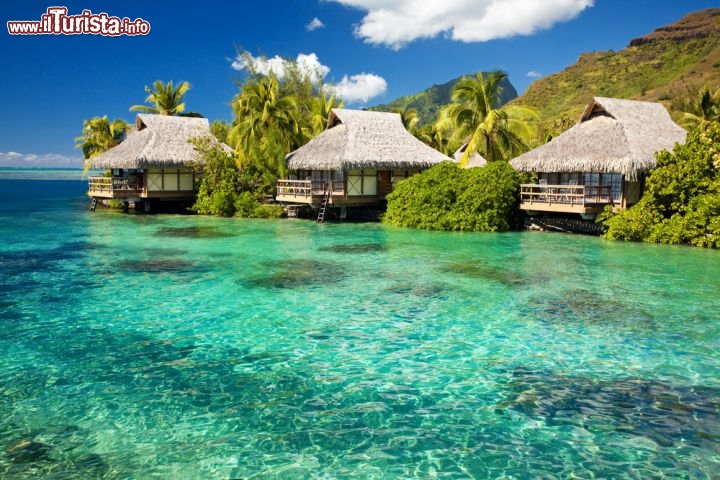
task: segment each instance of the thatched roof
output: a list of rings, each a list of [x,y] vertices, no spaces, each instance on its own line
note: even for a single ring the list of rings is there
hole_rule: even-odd
[[[467,168],[473,168],[482,167],[486,165],[487,161],[479,152],[475,152],[470,158],[467,163],[462,167]],[[453,155],[454,159],[457,163],[461,162],[463,155],[469,145],[468,143],[464,143]]]
[[[394,113],[340,109],[331,109],[326,130],[303,146],[285,156],[290,170],[348,170],[364,168],[424,168],[451,159],[421,142],[405,129],[398,114]]]
[[[672,150],[675,144],[685,142],[686,132],[672,121],[664,105],[657,103],[595,97],[587,106],[577,124],[546,144],[511,160],[510,164],[517,170],[531,172],[588,172],[624,174],[628,180],[636,180],[639,174],[657,166],[654,153],[664,150]]]
[[[91,159],[91,168],[108,168],[137,169],[154,167],[159,168],[175,168],[183,166],[189,162],[198,160],[197,149],[188,141],[192,138],[201,137],[208,137],[216,141],[210,130],[209,123],[206,118],[199,118],[144,114],[138,114],[136,118],[136,129],[131,129],[126,139],[117,146]],[[229,151],[231,149],[223,144],[223,148]]]

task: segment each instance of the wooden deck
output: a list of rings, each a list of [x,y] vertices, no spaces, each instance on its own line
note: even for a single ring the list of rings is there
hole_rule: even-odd
[[[135,197],[140,198],[145,191],[143,185],[137,182],[130,181],[117,177],[88,177],[89,188],[88,195],[92,197],[101,198],[122,198],[126,197],[130,198]]]
[[[520,194],[520,209],[528,211],[556,212],[561,213],[596,214],[602,212],[606,205],[613,205],[612,192],[612,187],[608,185],[596,186],[570,185],[522,184]]]
[[[340,206],[363,205],[377,203],[379,195],[350,197],[345,195],[344,181],[336,181],[332,183],[308,180],[278,180],[276,184],[276,192],[275,201],[287,204],[304,204],[318,206],[323,202],[327,189],[331,189],[331,193],[328,204],[336,206]]]
[[[275,201],[280,202],[294,203],[313,204],[313,196],[321,199],[324,194],[324,189],[317,191],[313,193],[312,180],[278,180],[276,186],[276,192]]]
[[[172,200],[187,200],[195,197],[196,192],[192,190],[149,190],[143,185],[141,181],[127,179],[120,177],[88,177],[88,196],[93,198],[114,199],[126,201],[149,199]]]

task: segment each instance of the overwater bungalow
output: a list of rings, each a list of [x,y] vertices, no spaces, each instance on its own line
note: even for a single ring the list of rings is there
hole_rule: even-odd
[[[385,196],[392,191],[394,185],[420,171],[438,163],[453,160],[418,140],[405,129],[398,114],[394,113],[341,109],[335,108],[330,113],[326,130],[303,146],[286,156],[287,167],[292,173],[289,179],[278,180],[276,201],[286,204],[302,204],[317,207],[340,208],[342,217],[346,207],[367,207],[382,206],[385,202]]]
[[[89,177],[89,189],[88,194],[93,200],[93,209],[99,199],[112,199],[124,202],[126,206],[130,202],[142,202],[146,211],[150,210],[151,202],[191,203],[196,197],[196,175],[191,164],[198,161],[197,150],[189,139],[206,137],[216,141],[210,130],[207,118],[200,118],[142,114],[137,114],[135,127],[123,142],[107,151],[89,160],[91,169],[111,169],[111,176]],[[229,151],[229,147],[222,145]]]
[[[664,150],[672,150],[675,144],[685,142],[686,131],[673,122],[664,106],[658,103],[595,97],[586,107],[577,124],[549,142],[510,161],[511,165],[518,171],[531,172],[537,175],[537,183],[521,185],[521,208],[531,214],[542,212],[553,212],[579,214],[585,218],[593,218],[608,205],[618,208],[626,208],[638,202],[642,194],[645,174],[656,166],[655,153]]]

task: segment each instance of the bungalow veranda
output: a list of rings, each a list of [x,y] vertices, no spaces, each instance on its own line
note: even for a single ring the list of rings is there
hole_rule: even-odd
[[[286,204],[303,204],[318,208],[325,203],[329,208],[366,207],[383,205],[386,196],[398,182],[438,163],[452,159],[429,147],[417,139],[405,129],[398,114],[393,113],[340,109],[331,110],[326,130],[303,146],[286,156],[287,166],[292,173],[290,178],[278,180],[277,185],[276,201]]]
[[[675,144],[685,142],[686,131],[673,122],[664,106],[658,103],[595,97],[589,102],[577,124],[549,142],[510,161],[515,170],[534,173],[537,177],[537,183],[521,185],[521,209],[529,213],[548,212],[581,214],[584,218],[593,218],[608,205],[618,208],[626,208],[636,203],[642,195],[645,173],[656,166],[655,153],[666,149],[671,151]]]

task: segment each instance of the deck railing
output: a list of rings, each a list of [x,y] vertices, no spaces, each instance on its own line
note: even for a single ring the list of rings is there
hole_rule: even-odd
[[[89,189],[90,191],[101,192],[113,192],[112,177],[88,177]]]
[[[303,199],[307,199],[312,197],[312,180],[278,180],[276,184],[277,194],[278,196],[302,198]]]
[[[312,199],[313,196],[324,196],[327,188],[331,188],[332,196],[342,195],[344,191],[344,185],[343,181],[324,182],[317,180],[288,180],[285,179],[277,181],[276,185],[277,197],[293,197],[299,199]]]
[[[556,185],[534,184],[522,184],[520,193],[521,199],[521,203],[528,204],[560,204],[572,206],[582,206],[606,204],[613,204],[612,191],[611,185],[588,186],[582,185]]]
[[[118,177],[88,177],[89,189],[91,193],[95,192],[100,193],[111,193],[120,192],[125,193],[138,192],[143,190],[143,186],[141,181],[137,179]]]

